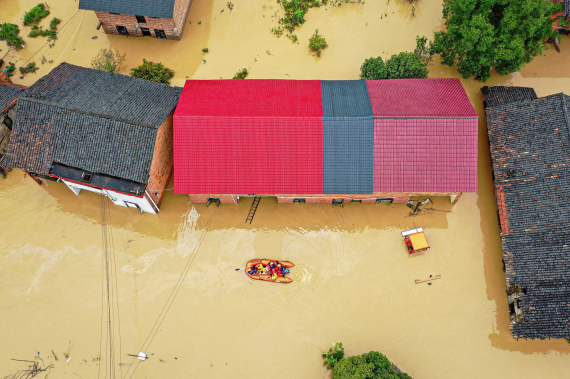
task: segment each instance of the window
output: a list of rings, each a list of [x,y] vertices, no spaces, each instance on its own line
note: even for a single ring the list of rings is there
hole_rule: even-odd
[[[143,36],[152,36],[149,28],[147,28],[141,27],[141,29]]]
[[[119,15],[121,14],[119,13],[109,12],[110,14]]]
[[[166,36],[164,30],[156,29],[154,29],[156,37],[159,39],[166,39]]]
[[[293,203],[297,203],[295,204],[301,203],[305,203],[305,198],[294,198],[293,201]]]
[[[6,116],[3,122],[5,126],[6,125],[11,131],[13,123],[13,122],[11,118],[7,117]]]
[[[343,204],[344,200],[342,199],[334,199],[332,200],[332,204],[333,206],[340,205],[341,205],[342,208],[343,206]]]
[[[350,202],[355,203],[360,203],[363,201],[360,199],[354,199]]]
[[[124,35],[128,36],[129,34],[127,28],[123,26],[116,26],[117,30],[120,35]]]
[[[138,23],[146,23],[146,20],[144,16],[135,16],[137,20]]]
[[[391,204],[393,202],[394,198],[377,198],[376,200],[376,204],[385,203]]]
[[[83,182],[87,182],[87,183],[91,182],[92,178],[92,174],[83,173],[82,176],[82,180]]]
[[[215,203],[216,203],[219,208],[220,202],[219,198],[208,198],[206,205],[208,208],[210,204]]]

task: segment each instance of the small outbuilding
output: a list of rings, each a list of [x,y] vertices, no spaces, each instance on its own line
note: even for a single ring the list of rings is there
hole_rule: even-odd
[[[157,213],[172,173],[172,117],[182,89],[154,82],[122,75],[62,63],[19,95],[7,159],[7,165],[29,172],[32,176],[65,183],[76,195],[82,190],[95,192],[109,197],[115,204],[139,209],[142,212]]]
[[[406,203],[410,196],[449,196],[456,202],[462,192],[477,192],[477,141],[478,117],[458,79],[410,79],[373,81],[352,80],[344,81],[310,80],[187,80],[174,117],[174,143],[175,193],[189,194],[194,203],[236,203],[244,196],[276,196],[279,203],[324,203],[341,204],[355,201],[365,203]]]
[[[145,0],[141,1],[131,0],[79,0],[79,9],[95,11],[99,22],[98,30],[101,26],[106,34],[143,37],[147,36],[162,39],[171,39],[180,40],[182,35],[191,6],[192,0]]]
[[[570,97],[562,93],[538,98],[533,88],[509,87],[484,87],[482,91],[485,99],[487,125],[494,176],[494,182],[499,218],[503,257],[506,274],[507,296],[511,321],[510,328],[514,338],[544,339],[549,338],[570,338],[570,230],[570,176],[568,172],[570,165]]]

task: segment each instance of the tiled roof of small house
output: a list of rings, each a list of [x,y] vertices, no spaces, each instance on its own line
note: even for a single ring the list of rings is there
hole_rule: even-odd
[[[49,173],[53,162],[93,172],[144,183],[148,181],[157,131],[159,127],[176,106],[180,89],[161,84],[96,70],[84,68],[63,63],[26,90],[19,96],[7,160],[10,166],[44,175]]]
[[[11,86],[5,85],[0,83],[0,114],[7,110],[7,109],[17,98],[24,89],[15,88]]]
[[[562,93],[538,99],[512,103],[487,108],[487,123],[501,227],[501,237],[507,285],[511,292],[519,292],[516,304],[520,312],[510,325],[513,336],[533,339],[542,338],[566,338],[570,337],[570,241],[570,232],[568,228],[570,221],[570,176],[568,172],[570,160],[570,98]]]
[[[64,108],[117,119],[131,123],[144,125],[150,127],[158,127],[176,106],[182,89],[147,80],[135,78],[129,76],[62,63],[55,68],[47,75],[41,78],[26,90],[22,96],[59,105]]]
[[[564,3],[564,14],[566,15],[570,15],[570,0],[565,0]]]
[[[485,108],[491,107],[529,100],[534,100],[538,98],[534,89],[533,88],[512,86],[492,86],[494,87],[484,86],[481,90],[485,100],[484,101]]]
[[[175,0],[79,0],[79,9],[115,13],[163,18],[172,19],[173,17]]]

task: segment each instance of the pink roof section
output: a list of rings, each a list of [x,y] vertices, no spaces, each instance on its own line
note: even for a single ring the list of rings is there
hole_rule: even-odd
[[[477,153],[478,117],[459,79],[398,79],[388,80],[367,81],[374,118],[374,192],[477,192]]]
[[[442,119],[430,118],[419,118],[399,119],[374,119],[374,192],[477,192],[477,140],[478,120],[474,118]]]
[[[424,118],[431,117],[445,118],[450,117],[478,117],[459,79],[435,79],[400,79],[367,81],[368,89],[374,117],[420,117]]]
[[[319,81],[265,80],[187,80],[174,116],[174,148],[175,192],[189,194],[323,194],[323,132],[321,86]]]

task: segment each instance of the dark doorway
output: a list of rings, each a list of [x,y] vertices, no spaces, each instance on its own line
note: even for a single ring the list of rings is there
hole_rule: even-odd
[[[120,35],[124,35],[128,36],[129,34],[127,28],[123,26],[116,26],[117,30]]]
[[[155,34],[157,38],[162,39],[166,39],[166,35],[164,31],[165,30],[155,29]]]
[[[152,36],[149,28],[141,28],[141,29],[143,36]]]
[[[138,23],[146,23],[146,20],[144,16],[135,16],[137,20]]]

